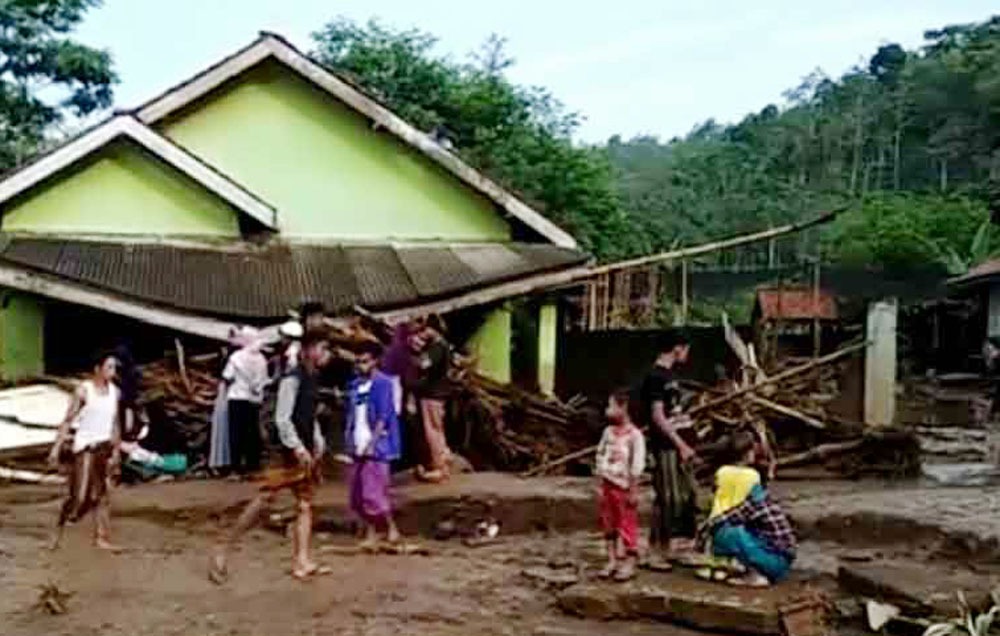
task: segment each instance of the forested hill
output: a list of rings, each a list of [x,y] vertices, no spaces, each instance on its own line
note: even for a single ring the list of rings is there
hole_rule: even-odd
[[[923,48],[909,52],[892,43],[874,51],[868,64],[833,79],[817,71],[785,94],[785,106],[771,105],[733,125],[722,126],[709,119],[684,138],[666,142],[653,138],[611,139],[605,148],[615,171],[617,189],[632,222],[642,226],[653,240],[650,249],[664,249],[678,239],[685,243],[804,217],[822,208],[848,203],[854,207],[823,234],[825,259],[841,262],[873,262],[896,268],[937,266],[955,273],[993,254],[1000,245],[1000,234],[988,222],[988,208],[1000,214],[1000,15],[983,23],[927,31]],[[791,244],[785,250],[803,249],[802,244]]]

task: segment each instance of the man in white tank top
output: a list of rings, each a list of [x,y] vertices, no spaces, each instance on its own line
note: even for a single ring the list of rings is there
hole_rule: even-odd
[[[118,368],[117,360],[112,355],[103,355],[96,361],[92,376],[77,387],[73,401],[61,426],[49,456],[50,465],[55,467],[62,463],[67,465],[69,474],[69,491],[61,509],[56,533],[52,545],[53,550],[59,546],[65,524],[77,521],[93,509],[95,520],[95,545],[102,549],[114,551],[118,549],[110,541],[110,504],[108,492],[111,479],[120,464],[119,390],[113,382]]]

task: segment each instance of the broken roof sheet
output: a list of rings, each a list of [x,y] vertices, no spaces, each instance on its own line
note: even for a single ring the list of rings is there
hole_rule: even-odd
[[[264,247],[241,244],[214,248],[156,243],[138,244],[11,236],[0,244],[0,262],[129,298],[202,315],[240,319],[279,319],[304,299],[320,300],[334,313],[359,305],[375,310],[419,304],[532,275],[583,265],[589,257],[578,251],[549,245],[487,244],[472,246],[436,246],[348,245],[325,246],[274,244]]]

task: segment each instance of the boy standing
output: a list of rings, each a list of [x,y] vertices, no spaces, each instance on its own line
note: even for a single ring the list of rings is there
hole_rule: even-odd
[[[365,526],[364,548],[373,550],[377,545],[377,527],[384,524],[388,541],[396,544],[399,540],[399,533],[392,517],[390,494],[390,462],[399,459],[401,452],[400,433],[392,379],[376,369],[381,351],[379,344],[368,342],[362,346],[355,359],[356,377],[350,382],[346,404],[345,446],[353,461],[350,485],[350,507]]]
[[[214,582],[222,584],[228,576],[227,563],[229,553],[239,537],[253,526],[281,490],[289,490],[296,496],[297,514],[292,534],[293,542],[292,577],[302,580],[331,571],[313,561],[311,554],[312,521],[313,517],[312,503],[315,486],[320,477],[320,463],[325,451],[325,441],[315,417],[318,404],[318,372],[328,363],[330,356],[328,344],[322,334],[308,331],[302,340],[299,364],[282,379],[279,385],[275,413],[275,424],[285,450],[284,467],[269,469],[260,493],[244,510],[230,533],[218,548],[212,560],[209,577]]]
[[[610,423],[605,429],[597,451],[596,471],[601,480],[599,505],[601,526],[607,543],[608,565],[599,573],[602,578],[614,577],[615,581],[627,581],[634,577],[638,551],[638,483],[645,467],[645,443],[643,435],[633,422],[628,411],[629,395],[627,390],[618,390],[609,398],[606,415]]]
[[[681,334],[670,334],[661,346],[655,364],[642,381],[639,393],[642,410],[642,423],[649,427],[651,453],[654,461],[652,480],[655,494],[649,542],[654,553],[650,564],[658,568],[666,568],[663,557],[674,556],[692,550],[696,531],[696,513],[695,486],[691,466],[701,462],[694,448],[697,440],[692,420],[680,412],[680,389],[676,374],[677,368],[688,361],[690,348],[687,340]]]

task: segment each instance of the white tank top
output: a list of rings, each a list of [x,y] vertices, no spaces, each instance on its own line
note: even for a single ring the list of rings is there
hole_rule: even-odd
[[[74,453],[79,452],[89,446],[111,441],[113,435],[115,420],[118,414],[119,396],[119,390],[115,385],[109,383],[107,393],[103,394],[98,391],[92,381],[85,381],[81,385],[85,393],[85,402],[77,416],[74,424],[75,432],[73,448]]]

